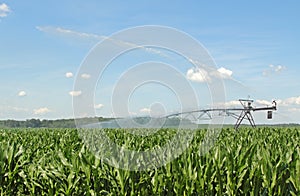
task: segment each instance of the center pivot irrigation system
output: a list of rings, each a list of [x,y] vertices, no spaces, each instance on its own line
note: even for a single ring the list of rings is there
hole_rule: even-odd
[[[179,117],[185,118],[187,119],[193,117],[191,118],[195,121],[202,120],[208,120],[212,119],[212,113],[216,111],[218,116],[230,116],[236,119],[237,120],[234,127],[237,130],[241,124],[244,119],[248,120],[251,126],[255,128],[256,126],[251,112],[258,111],[267,111],[267,119],[272,119],[272,114],[273,110],[277,110],[277,105],[276,101],[272,101],[272,106],[260,107],[254,107],[252,106],[253,100],[249,99],[239,99],[239,101],[243,107],[241,108],[220,108],[202,109],[184,112],[176,113],[171,114],[166,116],[166,118]],[[237,112],[241,112],[238,115]]]

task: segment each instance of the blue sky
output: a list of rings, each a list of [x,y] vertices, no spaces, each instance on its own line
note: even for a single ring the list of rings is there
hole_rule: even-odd
[[[218,69],[224,70],[228,77],[224,81],[226,92],[226,106],[239,107],[234,100],[250,96],[257,101],[256,105],[265,105],[274,99],[278,100],[279,109],[276,113],[272,122],[295,122],[300,123],[300,80],[299,76],[300,48],[300,15],[299,11],[300,3],[296,1],[253,1],[249,2],[235,1],[167,1],[68,1],[21,1],[9,0],[0,2],[0,72],[0,119],[19,119],[38,118],[45,119],[68,118],[73,117],[72,98],[80,95],[73,90],[74,81],[81,64],[91,48],[105,37],[127,28],[143,25],[162,25],[178,29],[190,35],[200,42],[209,52],[215,61]],[[140,115],[150,111],[151,102],[165,102],[171,99],[171,94],[165,95],[163,88],[153,85],[148,85],[144,90],[136,91],[130,103],[130,110],[133,114]],[[124,69],[112,65],[109,74],[116,77],[104,77],[103,81],[99,81],[98,88],[95,93],[95,112],[101,116],[112,116],[109,97],[113,85]],[[209,107],[209,101],[205,84],[196,80],[189,80],[192,84],[204,97],[199,103],[198,107]],[[142,55],[134,53],[123,59],[122,64],[128,64],[142,62],[153,55],[144,51]],[[166,106],[169,111],[178,109],[175,98]],[[178,68],[186,75],[191,68],[190,64],[182,62],[186,67]],[[264,113],[254,116],[262,123],[267,123]],[[194,70],[193,75],[197,78],[197,70]],[[136,58],[137,62],[133,62],[131,58]],[[153,91],[158,92],[154,97]],[[161,56],[156,58],[161,61]],[[90,79],[86,74],[85,79]]]

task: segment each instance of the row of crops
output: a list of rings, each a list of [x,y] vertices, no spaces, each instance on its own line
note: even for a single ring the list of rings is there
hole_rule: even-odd
[[[162,167],[141,171],[134,171],[119,169],[108,164],[88,149],[88,144],[83,142],[82,138],[76,129],[20,129],[0,130],[0,195],[7,195],[296,195],[300,195],[300,128],[260,128],[256,129],[244,128],[237,132],[232,129],[223,129],[212,148],[205,154],[199,154],[199,147],[207,131],[203,129],[196,131],[191,142],[185,151],[178,157]],[[177,132],[173,129],[162,129],[152,134],[146,135],[135,135],[123,129],[108,129],[104,131],[114,143],[129,149],[142,150],[161,147]]]

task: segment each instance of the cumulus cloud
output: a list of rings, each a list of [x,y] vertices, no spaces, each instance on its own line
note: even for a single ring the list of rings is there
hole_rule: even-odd
[[[235,100],[231,100],[233,101],[228,101],[224,103],[216,103],[215,106],[220,107],[227,107],[225,108],[232,107],[242,107],[241,103],[239,102],[241,101]],[[256,106],[257,105],[270,106],[272,105],[272,101],[262,100],[255,100],[255,103],[252,105]],[[278,104],[278,101],[277,102]]]
[[[222,67],[217,70],[220,75],[221,78],[230,78],[232,76],[233,72],[230,70],[223,67]]]
[[[18,94],[19,97],[23,97],[27,95],[25,91],[20,91]]]
[[[268,76],[274,74],[279,73],[286,69],[286,67],[281,65],[274,65],[270,64],[268,68],[269,69],[264,70],[262,74],[264,75],[262,76]]]
[[[0,4],[0,18],[6,17],[11,10],[10,9],[8,5],[4,3]]]
[[[91,76],[91,75],[84,73],[85,74],[81,74],[81,78],[85,79],[89,79]]]
[[[231,107],[240,106],[241,105],[240,101],[234,100],[233,101],[229,101],[225,103],[225,107]]]
[[[272,105],[272,102],[271,101],[263,100],[257,100],[254,102],[260,105]]]
[[[145,113],[150,113],[151,111],[151,109],[149,108],[144,108],[140,109],[140,112]]]
[[[217,107],[226,107],[224,108],[232,107],[241,106],[241,103],[239,101],[235,100],[231,101],[229,101],[222,103],[215,103],[214,106]]]
[[[67,72],[65,75],[65,77],[70,78],[74,77],[73,76],[73,73],[71,72]]]
[[[275,100],[279,106],[299,106],[300,104],[300,96],[296,97],[291,97],[284,99],[279,99]],[[261,105],[272,105],[272,101],[262,100],[256,100],[255,103]]]
[[[41,107],[43,108],[34,109],[34,111],[33,111],[35,115],[42,115],[50,112],[50,110],[46,107]]]
[[[274,66],[275,65],[270,65],[270,66],[275,72],[279,72],[285,69],[285,66],[280,65]]]
[[[187,79],[188,79],[195,82],[209,82],[213,79],[212,78],[224,79],[228,79],[232,77],[233,72],[230,70],[223,67],[220,68],[216,70],[206,70],[202,68],[196,67],[194,67],[190,69],[189,68],[186,74]]]
[[[284,100],[283,101],[284,104],[291,105],[300,105],[300,96],[298,97],[291,97]]]
[[[70,91],[69,94],[74,97],[81,95],[83,93],[80,91]]]
[[[93,106],[95,107],[93,108],[98,109],[100,109],[105,105],[101,104],[97,104]]]
[[[189,69],[186,74],[187,79],[188,79],[195,82],[207,82],[211,80],[207,71],[201,68],[196,67],[192,67],[194,68]]]

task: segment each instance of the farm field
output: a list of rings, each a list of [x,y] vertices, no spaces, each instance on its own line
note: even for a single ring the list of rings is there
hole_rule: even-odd
[[[0,129],[0,195],[7,195],[296,195],[300,195],[300,128],[274,128],[262,127],[257,129],[247,128],[241,128],[238,132],[230,128],[223,128],[215,144],[208,153],[200,156],[199,151],[200,144],[206,133],[205,129],[197,130],[192,141],[184,153],[169,163],[162,167],[145,171],[131,171],[118,169],[107,164],[94,155],[83,142],[76,129]],[[137,151],[155,147],[158,148],[176,133],[176,129],[162,129],[154,134],[145,137],[133,135],[122,129],[105,129],[106,133],[115,143]]]

